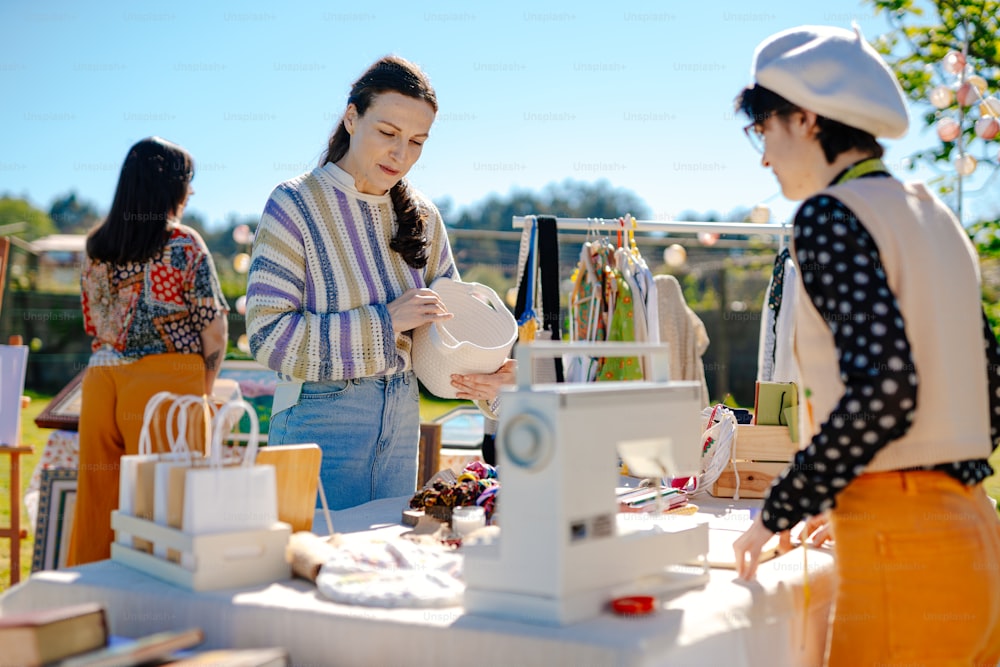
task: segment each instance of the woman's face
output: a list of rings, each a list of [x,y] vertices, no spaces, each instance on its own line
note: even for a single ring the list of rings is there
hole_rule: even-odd
[[[356,189],[365,194],[383,195],[404,177],[419,158],[435,117],[435,111],[428,102],[394,92],[385,92],[376,96],[364,115],[360,116],[354,104],[349,105],[344,115],[344,124],[351,137],[349,150],[337,164],[354,177]]]
[[[778,181],[784,196],[791,200],[803,200],[827,186],[824,168],[826,164],[822,149],[816,136],[815,115],[809,112],[797,111],[787,115],[770,115],[760,127],[764,142],[762,165],[771,169]]]
[[[173,213],[173,216],[178,220],[182,219],[186,206],[190,198],[195,192],[189,180],[186,186],[187,192],[182,202],[177,207]]]

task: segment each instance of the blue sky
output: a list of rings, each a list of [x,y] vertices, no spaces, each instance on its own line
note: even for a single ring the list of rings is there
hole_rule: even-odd
[[[794,211],[740,131],[746,121],[732,114],[732,98],[747,83],[753,47],[769,34],[801,23],[848,25],[856,19],[869,39],[888,31],[887,21],[858,0],[746,2],[608,2],[602,3],[472,2],[155,2],[4,2],[0,7],[4,36],[0,49],[0,190],[47,208],[55,196],[74,190],[106,211],[126,149],[138,139],[155,133],[189,148],[197,160],[196,193],[188,207],[214,226],[232,214],[257,217],[274,185],[314,166],[344,106],[349,85],[375,58],[394,52],[423,65],[438,93],[440,111],[421,160],[410,173],[411,183],[436,200],[449,198],[460,207],[515,187],[535,189],[556,181],[606,179],[643,197],[656,219],[676,219],[682,211],[729,211],[767,201],[779,221]],[[887,161],[898,171],[905,156],[936,141],[931,132],[914,126],[906,140],[888,143]],[[975,205],[995,213],[1000,205],[978,199]]]

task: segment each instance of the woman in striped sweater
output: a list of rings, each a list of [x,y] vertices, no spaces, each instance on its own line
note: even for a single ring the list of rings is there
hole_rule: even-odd
[[[436,96],[425,74],[415,65],[392,55],[378,60],[354,83],[344,112],[318,168],[277,186],[268,201],[256,233],[247,290],[247,330],[255,359],[278,372],[283,380],[275,394],[269,433],[270,444],[317,443],[323,450],[321,480],[331,509],[341,509],[379,498],[411,494],[415,491],[419,424],[419,392],[410,362],[411,330],[421,325],[450,318],[437,294],[426,287],[438,276],[459,279],[444,225],[434,204],[402,180],[419,158],[437,112]],[[513,362],[508,362],[493,375],[454,377],[460,398],[482,401],[496,398],[501,383],[513,381]]]

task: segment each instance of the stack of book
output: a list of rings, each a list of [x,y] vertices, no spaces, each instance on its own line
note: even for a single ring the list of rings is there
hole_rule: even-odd
[[[136,639],[121,638],[110,635],[106,612],[100,604],[88,603],[0,617],[0,667],[41,667],[45,665],[63,667],[128,667],[147,664],[166,665],[229,667],[282,667],[290,664],[287,652],[282,648],[228,649],[194,652],[189,650],[203,642],[204,636],[200,628],[160,632]]]
[[[688,502],[688,495],[684,490],[672,487],[656,486],[649,486],[630,490],[620,493],[617,497],[619,504],[619,511],[628,512],[654,512],[658,511],[667,512],[685,506]]]
[[[105,611],[99,604],[92,603],[24,613],[0,618],[0,667],[21,667],[46,664],[106,646],[109,634]]]

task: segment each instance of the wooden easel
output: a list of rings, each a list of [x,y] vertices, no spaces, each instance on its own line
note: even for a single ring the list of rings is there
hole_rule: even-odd
[[[0,237],[0,310],[2,310],[2,306],[6,284],[6,278],[9,255],[10,240],[6,237]]]
[[[8,539],[10,543],[10,581],[11,587],[20,581],[20,554],[21,540],[27,538],[27,531],[21,527],[20,455],[34,453],[31,447],[18,444],[0,444],[0,455],[8,455],[10,459],[10,511],[11,515],[9,527],[0,529],[0,539]],[[21,336],[10,336],[9,345],[22,345]],[[0,257],[4,264],[7,257]]]

